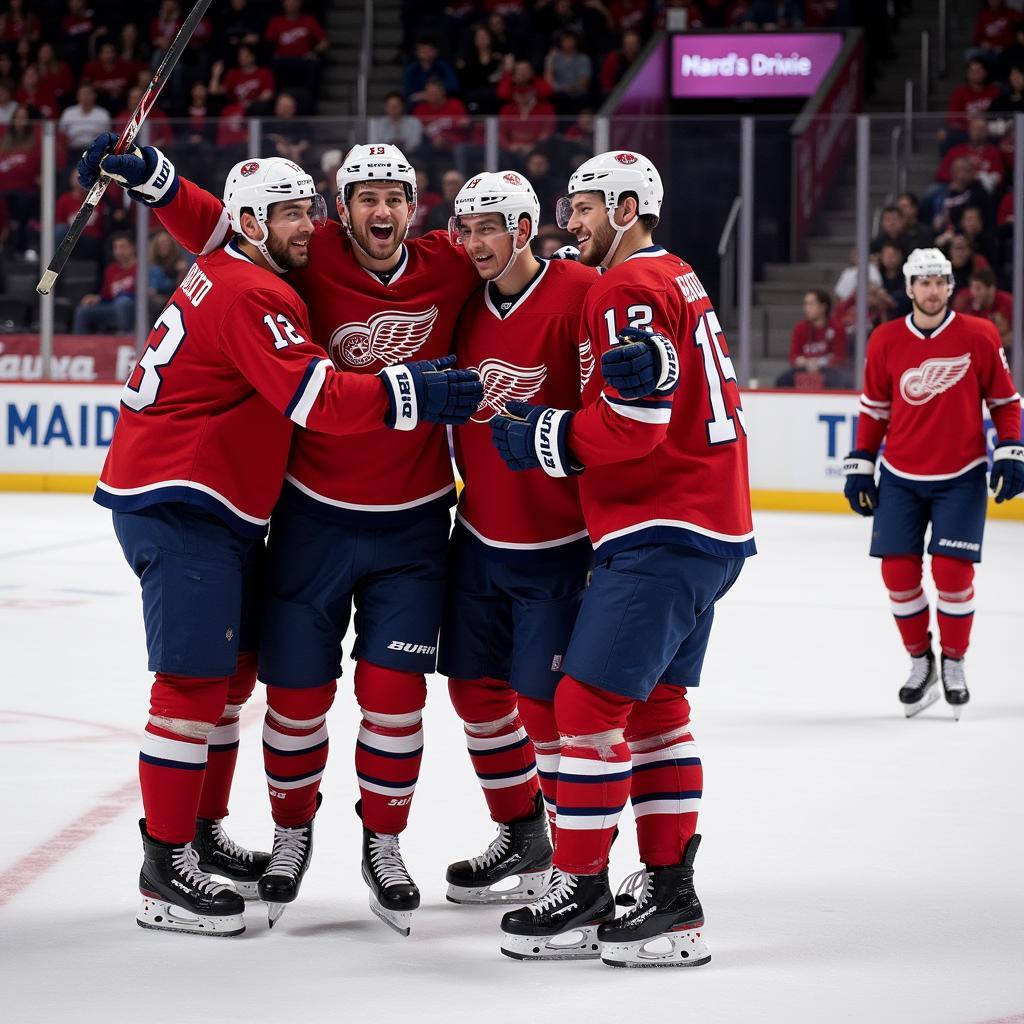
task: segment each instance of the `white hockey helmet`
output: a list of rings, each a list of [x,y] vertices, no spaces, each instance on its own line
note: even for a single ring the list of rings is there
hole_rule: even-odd
[[[255,245],[273,269],[279,273],[286,271],[271,258],[266,244],[269,238],[268,220],[271,206],[276,203],[309,198],[312,202],[310,217],[315,227],[323,226],[327,219],[327,212],[323,197],[317,193],[313,178],[295,163],[280,157],[241,161],[229,171],[225,184],[223,201],[228,212],[232,229],[241,235],[241,218],[243,210],[251,210],[263,233],[260,239],[244,238]]]
[[[939,248],[915,248],[909,255],[903,267],[905,282],[909,288],[914,278],[921,276],[944,276],[952,289],[954,281],[952,264]]]
[[[560,198],[556,205],[556,223],[565,231],[572,216],[571,196],[580,192],[597,192],[603,194],[608,218],[617,235],[603,261],[607,265],[625,232],[633,226],[639,216],[649,214],[659,219],[664,190],[660,174],[652,162],[641,154],[631,151],[616,150],[599,154],[584,163],[570,176],[567,195]],[[638,205],[638,216],[624,225],[616,225],[613,213],[625,193],[635,194]]]
[[[397,183],[403,185],[410,206],[416,206],[418,196],[415,170],[399,148],[390,144],[366,145],[354,145],[346,155],[336,175],[337,192],[341,203],[347,205],[353,185],[367,181]]]

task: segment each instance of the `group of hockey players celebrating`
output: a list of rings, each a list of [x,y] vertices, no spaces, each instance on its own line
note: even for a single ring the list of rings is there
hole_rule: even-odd
[[[143,805],[142,927],[232,936],[244,931],[244,899],[265,901],[272,925],[296,898],[310,863],[343,639],[354,607],[353,685],[361,716],[355,756],[363,837],[362,870],[374,914],[406,936],[421,898],[400,851],[420,768],[427,674],[442,672],[497,834],[484,853],[448,867],[449,901],[503,906],[501,952],[520,960],[599,959],[612,966],[697,966],[710,960],[693,876],[703,769],[690,727],[689,689],[698,686],[717,601],[733,586],[753,546],[744,413],[721,325],[696,273],[652,240],[664,194],[658,170],[642,154],[614,150],[589,159],[571,177],[556,218],[577,240],[576,258],[540,260],[531,252],[541,213],[532,185],[516,171],[480,173],[462,187],[448,231],[405,240],[417,199],[415,170],[394,145],[355,145],[337,174],[338,222],[330,221],[310,175],[283,158],[245,160],[230,171],[222,202],[185,178],[152,146],[114,155],[115,136],[99,135],[78,164],[83,185],[106,173],[154,210],[165,228],[198,258],[158,319],[122,395],[121,414],[94,499],[112,510],[116,536],[141,585],[153,691],[139,763]],[[908,476],[892,435],[905,430],[890,377],[907,369],[894,356],[872,371],[847,489],[857,510],[880,517],[924,476]],[[267,688],[263,749],[275,838],[269,855],[240,848],[224,831],[243,706],[259,679]],[[1024,488],[1019,409],[987,334],[973,327],[971,381],[1003,413],[999,486],[1004,499]],[[607,860],[625,802],[632,801],[642,868],[612,895]],[[906,513],[872,552],[911,574]],[[945,269],[916,253],[908,260],[908,288],[938,287]],[[948,634],[940,599],[943,672],[966,650],[966,633]],[[926,607],[911,653],[934,678]],[[927,374],[908,385],[908,409],[930,387],[945,391]],[[880,501],[872,465],[888,423]],[[979,544],[939,552],[967,565],[981,554]],[[915,497],[918,522],[943,503],[930,495]],[[446,428],[464,487],[457,497]]]

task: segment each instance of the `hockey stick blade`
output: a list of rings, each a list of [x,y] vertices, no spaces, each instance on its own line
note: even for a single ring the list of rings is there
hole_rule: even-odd
[[[119,154],[125,152],[131,145],[157,99],[168,77],[178,62],[212,0],[197,0],[165,54],[133,114],[120,135],[113,151]],[[69,229],[37,285],[37,292],[42,295],[49,294],[73,251],[88,221],[102,197],[110,181],[109,177],[101,174],[90,190]]]

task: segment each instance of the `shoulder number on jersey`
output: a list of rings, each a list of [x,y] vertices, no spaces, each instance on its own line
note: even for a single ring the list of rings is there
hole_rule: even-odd
[[[653,331],[652,323],[653,319],[653,312],[651,306],[643,304],[636,304],[628,307],[626,313],[627,323],[619,326],[616,322],[616,311],[614,307],[607,309],[603,315],[608,332],[609,346],[615,346],[619,344],[617,335],[622,326],[626,326]]]
[[[288,344],[299,345],[304,344],[306,339],[301,336],[289,320],[282,314],[266,314],[262,322],[269,328],[274,340],[274,349],[279,350],[287,348]]]
[[[153,333],[163,329],[165,333],[157,344],[146,349],[123,388],[121,402],[129,408],[138,412],[156,403],[162,381],[160,368],[171,363],[187,333],[185,328],[181,311],[173,302],[165,308],[154,324]]]
[[[714,309],[708,309],[701,315],[694,333],[694,344],[701,350],[712,416],[706,423],[708,442],[710,446],[737,441],[737,421],[746,436],[743,408],[737,403],[734,408],[735,418],[728,413],[722,383],[737,380],[733,363],[730,357],[726,355],[721,343],[724,333]]]

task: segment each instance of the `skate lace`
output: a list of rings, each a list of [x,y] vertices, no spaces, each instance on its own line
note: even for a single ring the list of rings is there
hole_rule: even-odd
[[[555,868],[553,874],[550,887],[544,896],[529,905],[528,909],[536,916],[544,914],[572,895],[577,885],[577,876],[567,873]]]
[[[305,828],[294,828],[276,825],[272,854],[265,874],[283,875],[294,879],[301,869],[308,843],[308,837]]]
[[[384,887],[399,884],[413,884],[403,861],[397,835],[375,834],[369,840],[369,849],[372,868]]]
[[[219,821],[214,821],[212,828],[212,833],[214,840],[221,850],[238,860],[250,863],[253,859],[253,853],[237,844],[227,835]]]
[[[185,881],[201,894],[208,895],[214,895],[231,887],[225,884],[215,882],[210,875],[202,871],[199,867],[199,856],[189,843],[182,847],[175,850],[172,856],[172,865]]]
[[[947,692],[952,691],[961,692],[967,689],[966,680],[962,661],[947,659],[942,665],[942,674],[943,686]]]
[[[931,669],[931,659],[925,655],[911,658],[911,671],[906,683],[907,687],[919,687],[924,684],[928,677]]]
[[[482,854],[476,857],[471,857],[469,861],[470,867],[474,871],[489,867],[503,856],[509,850],[511,831],[506,824],[499,824],[499,833]]]
[[[634,911],[639,910],[650,899],[653,892],[653,875],[647,870],[642,868],[626,877],[620,885],[616,893],[615,902],[620,905],[627,906],[632,906]]]

